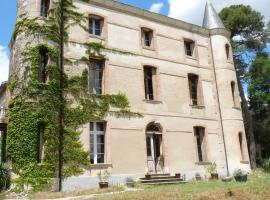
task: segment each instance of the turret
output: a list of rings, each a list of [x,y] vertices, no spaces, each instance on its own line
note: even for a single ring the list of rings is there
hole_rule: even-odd
[[[225,27],[222,21],[209,0],[207,0],[203,23],[203,27],[209,30],[212,55],[214,76],[216,81],[217,98],[219,109],[221,130],[224,143],[224,149],[228,173],[232,174],[235,169],[240,168],[248,171],[250,169],[248,152],[244,124],[241,109],[237,78],[233,60],[232,48],[230,42],[230,32]]]

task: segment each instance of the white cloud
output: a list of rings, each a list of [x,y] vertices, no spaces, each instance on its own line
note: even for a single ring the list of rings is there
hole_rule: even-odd
[[[168,0],[169,6],[169,16],[175,18],[191,23],[199,25],[201,25],[203,19],[204,11],[206,0]],[[262,13],[265,17],[265,21],[269,21],[270,19],[270,11],[269,13],[270,1],[268,0],[216,0],[210,0],[217,11],[218,12],[219,12],[225,7],[236,4],[240,4],[249,5],[254,9]]]
[[[2,81],[7,81],[8,77],[9,61],[7,50],[9,50],[5,47],[0,45],[0,85]]]
[[[149,11],[157,13],[160,13],[161,10],[164,5],[164,3],[163,2],[159,2],[157,3],[153,3],[150,8]]]

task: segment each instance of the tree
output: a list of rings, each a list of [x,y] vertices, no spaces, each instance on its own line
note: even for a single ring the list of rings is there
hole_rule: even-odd
[[[262,158],[270,158],[270,150],[269,152],[270,146],[270,60],[267,53],[259,53],[254,61],[251,66],[249,73],[249,100],[250,108],[253,114],[254,122],[254,127],[256,134],[256,141],[261,145],[262,149]]]
[[[265,47],[266,41],[266,34],[264,31],[264,27],[263,16],[258,12],[254,10],[249,6],[241,5],[234,5],[223,9],[219,14],[224,23],[226,28],[231,31],[231,36],[234,52],[234,58],[241,100],[243,110],[243,114],[245,123],[245,127],[247,135],[249,150],[251,165],[253,169],[256,167],[256,146],[253,127],[253,122],[252,117],[250,113],[243,86],[246,82],[246,76],[249,64],[246,61],[246,57],[242,55],[248,52],[261,51]]]

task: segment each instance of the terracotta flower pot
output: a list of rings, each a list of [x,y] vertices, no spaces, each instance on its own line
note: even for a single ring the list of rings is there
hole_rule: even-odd
[[[211,179],[214,180],[218,180],[219,178],[219,177],[218,173],[211,173]]]
[[[99,182],[99,188],[101,189],[108,188],[109,184],[108,182]]]
[[[151,175],[150,174],[146,174],[145,177],[146,180],[150,180],[151,179]]]
[[[175,173],[175,178],[181,178],[181,174],[179,173]]]

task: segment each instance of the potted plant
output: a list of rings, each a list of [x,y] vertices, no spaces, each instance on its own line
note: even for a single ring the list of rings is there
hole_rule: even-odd
[[[202,178],[200,174],[200,173],[197,172],[195,175],[195,179],[198,181],[203,179]]]
[[[5,166],[1,164],[0,167],[0,192],[9,188],[10,184],[10,181],[11,177],[10,172],[7,166]]]
[[[135,182],[133,178],[131,177],[127,177],[126,179],[126,183],[127,187],[134,187],[135,186]]]
[[[150,174],[147,172],[145,176],[146,181],[147,180],[150,180],[151,178],[151,174]]]
[[[110,176],[110,174],[107,170],[102,172],[101,170],[98,174],[99,181],[99,185],[100,189],[107,188],[108,188],[109,185],[108,180]]]
[[[212,163],[209,165],[207,165],[206,169],[207,173],[211,175],[211,179],[213,180],[217,180],[219,177],[219,176],[216,169],[217,167],[216,163],[214,163],[216,162]]]
[[[247,174],[244,170],[238,169],[236,170],[235,170],[233,174],[236,181],[239,182],[246,182],[247,180]]]
[[[181,173],[175,173],[175,178],[181,178]]]

